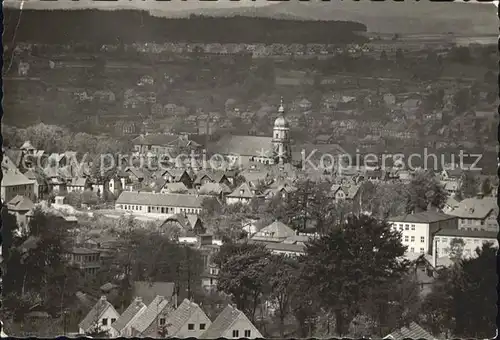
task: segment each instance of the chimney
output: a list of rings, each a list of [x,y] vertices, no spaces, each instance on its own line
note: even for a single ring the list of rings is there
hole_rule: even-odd
[[[102,295],[100,299],[100,301],[107,301],[107,297],[104,295]]]

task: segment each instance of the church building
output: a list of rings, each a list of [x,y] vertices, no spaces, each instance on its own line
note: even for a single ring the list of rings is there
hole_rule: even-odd
[[[283,164],[291,162],[291,154],[290,129],[288,121],[284,118],[285,112],[283,101],[282,99],[278,111],[279,115],[274,124],[272,137],[256,136],[244,136],[228,135],[224,136],[209,148],[210,153],[224,156],[235,164],[245,164],[249,162],[259,162],[265,164]]]

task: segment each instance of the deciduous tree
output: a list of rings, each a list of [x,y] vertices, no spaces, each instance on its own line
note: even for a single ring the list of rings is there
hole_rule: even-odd
[[[359,307],[361,302],[367,298],[368,288],[382,283],[386,280],[397,278],[406,272],[408,264],[406,260],[400,260],[406,249],[401,243],[399,234],[391,229],[389,225],[364,215],[360,217],[350,217],[345,225],[340,228],[335,228],[328,234],[318,239],[313,240],[306,246],[306,254],[303,260],[305,265],[306,277],[321,297],[321,304],[328,310],[334,312],[336,323],[336,330],[339,336],[347,334],[349,322],[360,312]]]
[[[253,322],[256,310],[261,298],[266,291],[266,287],[268,283],[267,269],[269,265],[269,259],[271,255],[264,245],[245,243],[227,243],[222,246],[219,252],[214,258],[214,263],[218,265],[220,269],[217,286],[219,290],[231,295],[236,303],[238,309],[245,311]]]

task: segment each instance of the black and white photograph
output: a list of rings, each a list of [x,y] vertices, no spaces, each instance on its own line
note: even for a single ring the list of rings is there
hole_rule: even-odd
[[[1,337],[265,339],[352,338],[403,340],[491,339],[497,337],[497,294],[499,126],[499,29],[498,2],[369,1],[155,0],[3,0],[1,231]]]

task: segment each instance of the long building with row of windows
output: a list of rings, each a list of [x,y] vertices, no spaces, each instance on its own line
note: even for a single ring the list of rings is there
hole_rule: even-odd
[[[201,213],[203,197],[197,195],[185,194],[167,194],[144,192],[131,192],[123,191],[116,201],[115,206],[116,210],[134,213],[149,214],[159,214],[172,215],[176,214],[195,215]]]

